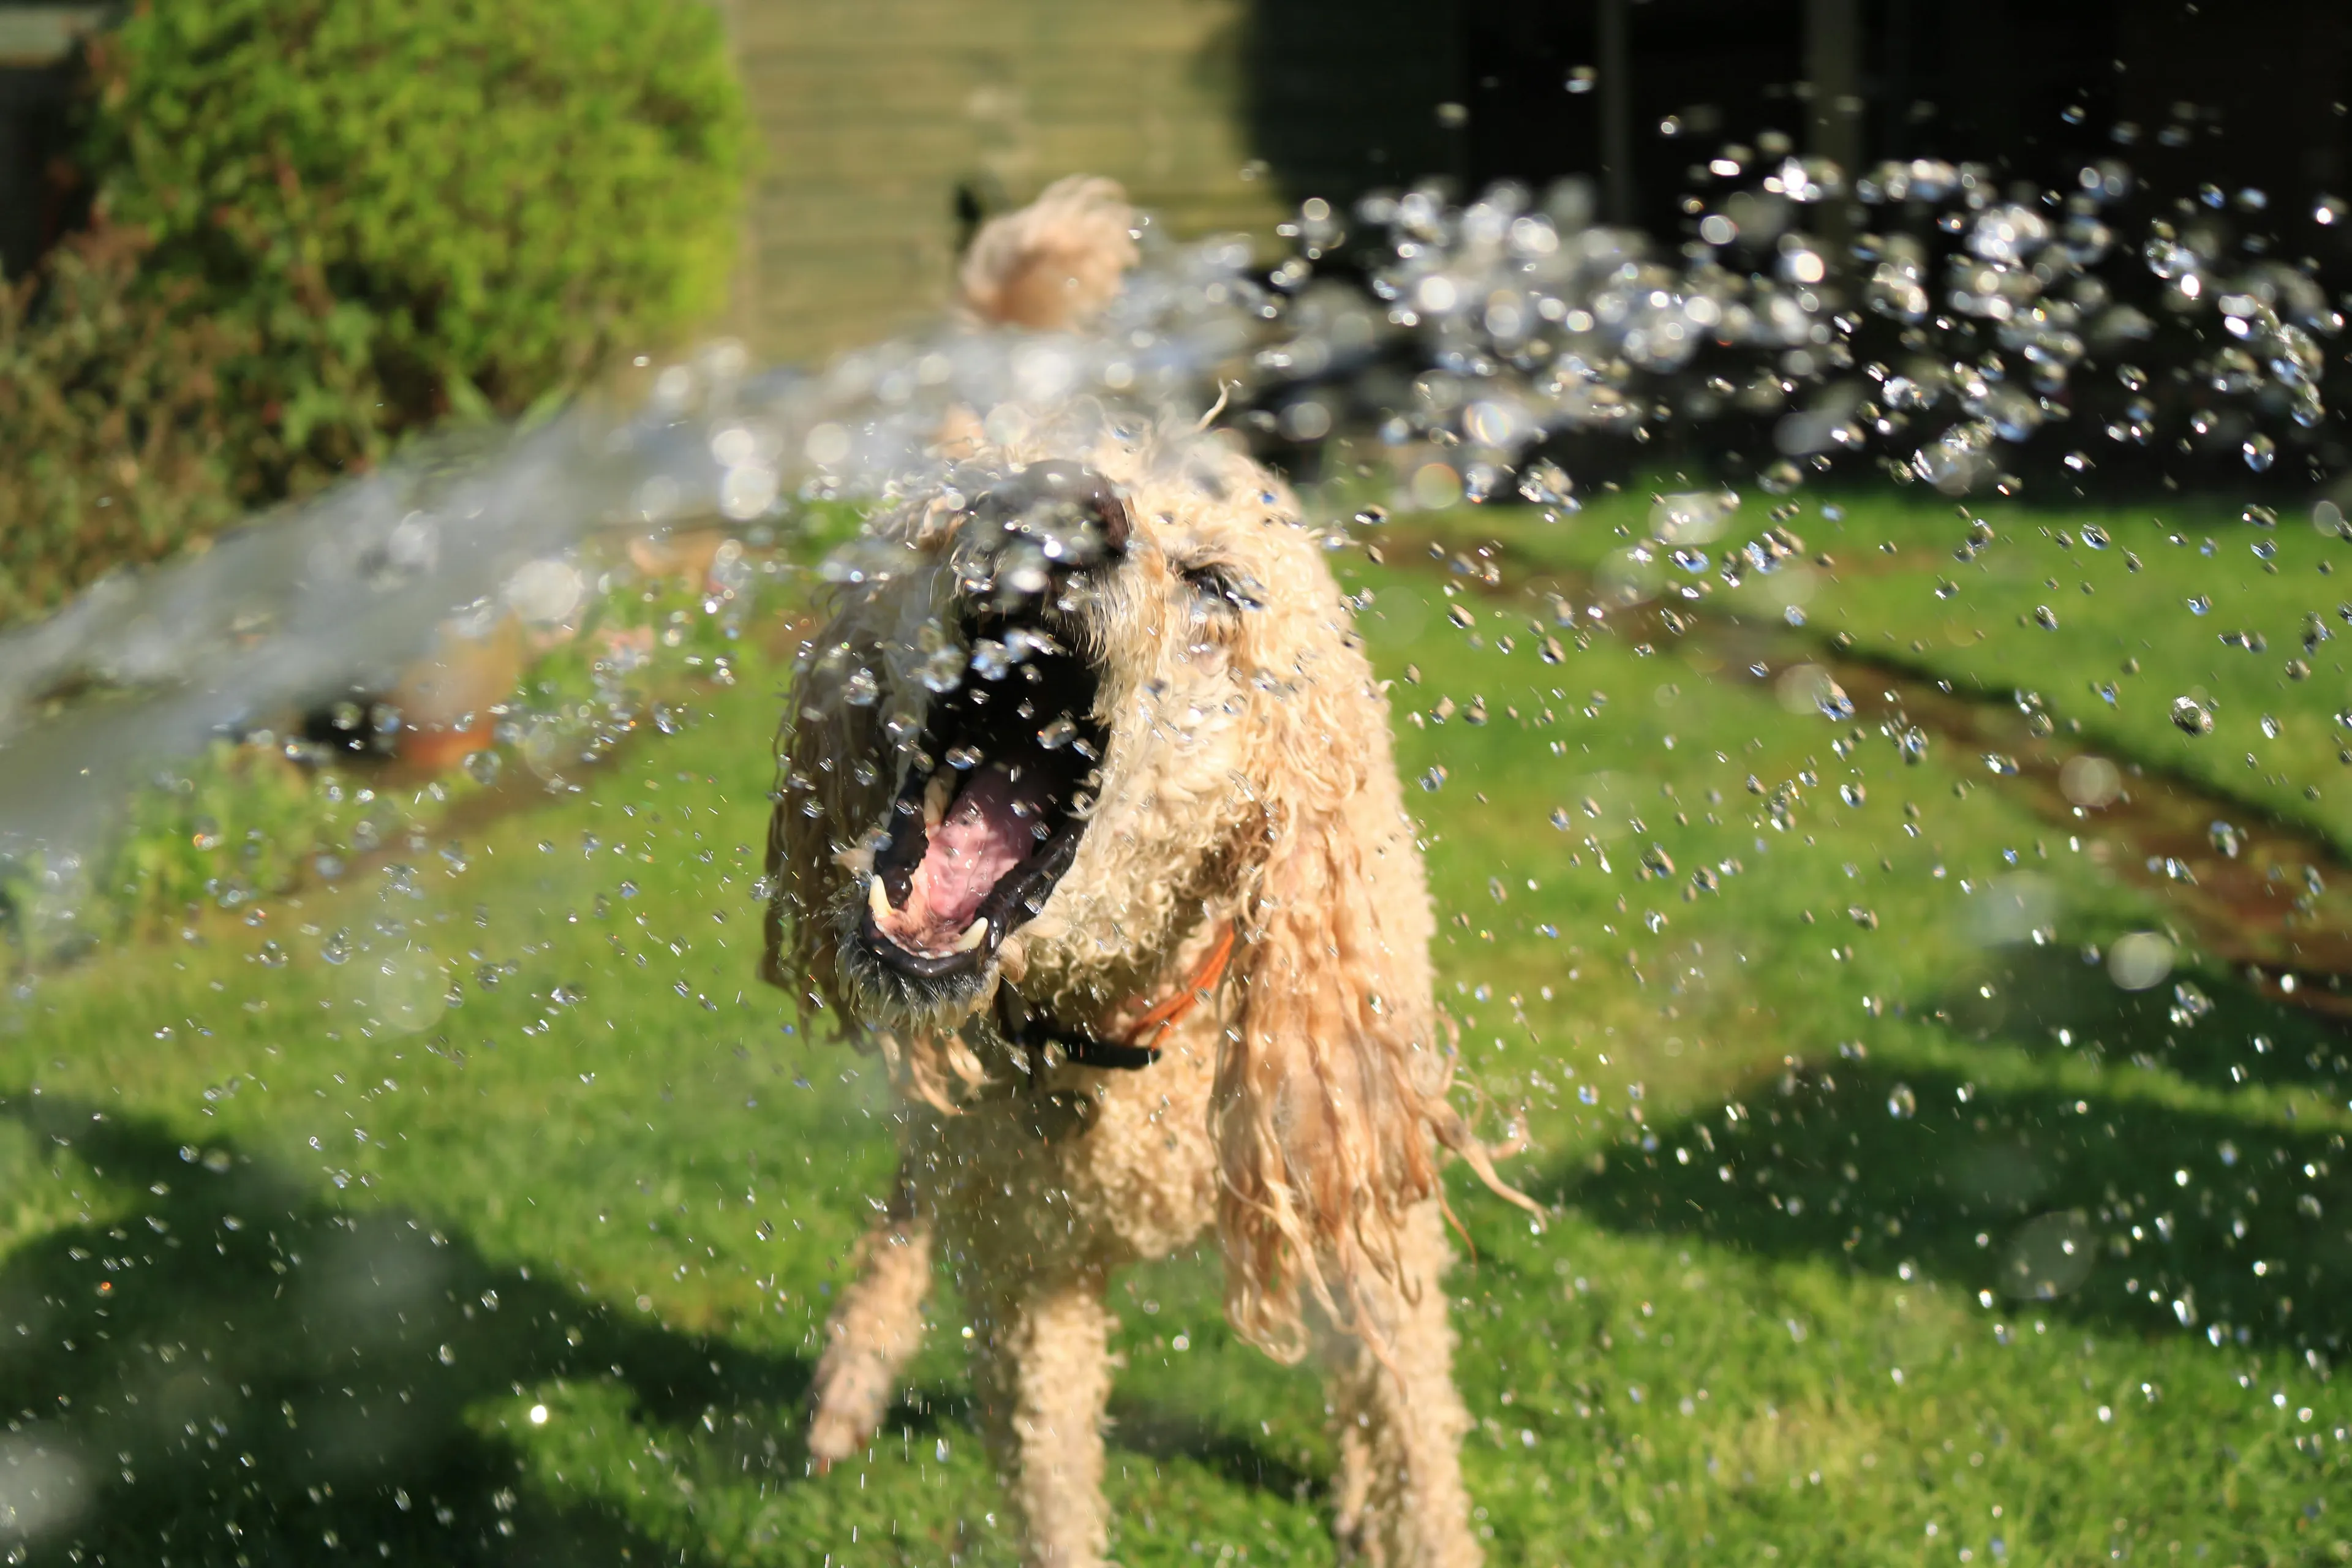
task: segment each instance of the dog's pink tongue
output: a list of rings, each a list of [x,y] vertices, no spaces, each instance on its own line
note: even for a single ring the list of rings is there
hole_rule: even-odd
[[[986,767],[971,779],[940,823],[929,831],[925,856],[915,871],[907,902],[880,923],[885,933],[910,952],[941,952],[950,949],[998,882],[1034,851],[1037,844],[1027,819],[1014,812],[1015,802],[1034,805],[1002,768]]]

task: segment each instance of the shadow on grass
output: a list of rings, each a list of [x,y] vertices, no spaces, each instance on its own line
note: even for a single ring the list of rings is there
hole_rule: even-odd
[[[1271,1494],[1287,1502],[1308,1505],[1323,1495],[1329,1479],[1280,1458],[1249,1438],[1201,1419],[1142,1401],[1120,1397],[1115,1393],[1110,1403],[1111,1437],[1118,1448],[1152,1458],[1190,1458],[1233,1485]]]
[[[520,1267],[493,1265],[463,1237],[404,1210],[348,1211],[226,1143],[185,1146],[164,1125],[46,1094],[0,1099],[0,1111],[89,1167],[110,1191],[141,1194],[131,1218],[52,1230],[0,1260],[0,1550],[24,1542],[34,1563],[289,1564],[340,1560],[515,1564],[700,1563],[701,1553],[649,1535],[617,1510],[528,1485],[522,1456],[479,1412],[556,1378],[618,1383],[647,1431],[705,1428],[706,1469],[788,1487],[805,1476],[802,1432],[812,1364],[669,1330]],[[1242,1439],[1140,1401],[1120,1403],[1117,1443],[1146,1456],[1190,1455],[1234,1482],[1296,1500],[1317,1482]],[[912,1386],[886,1419],[885,1433],[924,1434],[970,1421],[968,1393],[937,1380]]]
[[[161,1125],[41,1095],[0,1103],[8,1114],[142,1199],[134,1216],[114,1226],[64,1227],[16,1250],[0,1271],[0,1540],[29,1534],[36,1561],[261,1563],[332,1560],[587,1564],[695,1562],[609,1510],[522,1486],[516,1449],[466,1420],[467,1409],[553,1377],[613,1377],[629,1388],[643,1419],[683,1427],[713,1407],[753,1413],[748,1459],[786,1479],[803,1473],[797,1435],[810,1369],[799,1360],[751,1354],[720,1340],[673,1332],[484,1258],[465,1240],[403,1211],[343,1212],[230,1148],[185,1148]]]
[[[2267,997],[2228,972],[2177,973],[2151,989],[2129,993],[2109,983],[2105,970],[2074,948],[2018,946],[1995,951],[1968,983],[1934,1005],[1933,1016],[1967,1041],[2002,1039],[2044,1053],[2068,1048],[2094,1052],[2108,1063],[2161,1066],[2192,1082],[2225,1089],[2243,1084],[2312,1085],[2333,1097],[2352,1076],[2352,1031],[2343,1021]],[[2060,1046],[2061,1030],[2072,1045]]]
[[[2254,1124],[2112,1095],[2088,1099],[2050,1091],[1992,1092],[1948,1071],[1891,1068],[1865,1059],[1815,1075],[1788,1074],[1742,1104],[1654,1128],[1553,1189],[1597,1222],[1627,1231],[1693,1235],[1764,1257],[1843,1258],[1861,1272],[1893,1276],[1906,1266],[1969,1291],[1990,1290],[2011,1310],[2058,1314],[2117,1333],[2182,1333],[2336,1356],[2352,1324],[2352,1177],[2341,1134]]]

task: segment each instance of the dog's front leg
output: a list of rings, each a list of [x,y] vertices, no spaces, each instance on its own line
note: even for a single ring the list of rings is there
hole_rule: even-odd
[[[808,1446],[811,1458],[824,1468],[857,1452],[869,1442],[887,1410],[902,1369],[919,1346],[922,1335],[922,1305],[931,1279],[932,1232],[929,1219],[918,1212],[907,1182],[902,1178],[888,1212],[860,1240],[855,1257],[856,1271],[827,1322],[825,1346],[814,1375]]]
[[[1102,1275],[1088,1271],[1008,1282],[983,1293],[973,1375],[983,1430],[1006,1489],[1023,1544],[1024,1561],[1034,1568],[1096,1568],[1108,1546],[1101,1488],[1106,1456],[1101,1426],[1109,1384],[1108,1316]]]
[[[1368,1307],[1388,1330],[1389,1365],[1356,1335],[1339,1337],[1330,1345],[1328,1386],[1339,1439],[1340,1472],[1335,1482],[1337,1522],[1344,1560],[1381,1568],[1475,1568],[1483,1559],[1468,1524],[1468,1499],[1460,1473],[1459,1445],[1470,1420],[1451,1377],[1453,1339],[1442,1278],[1448,1258],[1441,1210],[1432,1200],[1413,1209],[1400,1238],[1400,1261],[1412,1285],[1406,1290],[1373,1277],[1364,1289]]]

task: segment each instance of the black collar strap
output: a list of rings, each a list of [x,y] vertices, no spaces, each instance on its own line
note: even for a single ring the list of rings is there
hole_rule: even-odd
[[[1058,1047],[1064,1059],[1071,1064],[1106,1069],[1138,1070],[1154,1064],[1160,1054],[1157,1045],[1132,1045],[1104,1040],[1085,1032],[1065,1030],[1020,1005],[1011,987],[1000,983],[996,1005],[997,1024],[1005,1040],[1026,1054],[1033,1080],[1043,1071],[1043,1049],[1048,1043]]]
[[[1158,1059],[1161,1043],[1195,1005],[1213,995],[1227,970],[1235,947],[1236,932],[1229,923],[1214,936],[1198,970],[1164,998],[1143,1013],[1126,1041],[1107,1041],[1087,1033],[1065,1031],[1030,1013],[1009,984],[1000,983],[996,999],[997,1022],[1005,1041],[1024,1050],[1034,1084],[1043,1075],[1045,1046],[1058,1045],[1066,1061],[1091,1068],[1132,1070],[1149,1067]]]

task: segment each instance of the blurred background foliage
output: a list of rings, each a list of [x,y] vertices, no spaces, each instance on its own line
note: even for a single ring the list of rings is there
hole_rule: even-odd
[[[0,289],[0,448],[9,455],[0,472],[0,623],[46,608],[111,565],[152,560],[233,521],[239,510],[231,476],[234,411],[226,395],[222,366],[254,342],[239,323],[202,310],[194,280],[142,278],[149,245],[133,230],[102,229],[71,238],[48,256],[37,272]]]
[[[111,566],[160,557],[233,519],[378,461],[405,437],[448,417],[516,416],[581,386],[619,349],[659,345],[723,303],[749,144],[743,105],[716,11],[656,0],[530,0],[495,6],[404,0],[208,0],[137,9],[90,42],[72,161],[90,224],[15,285],[0,315],[0,449],[21,455],[0,470],[0,620],[39,611]]]

